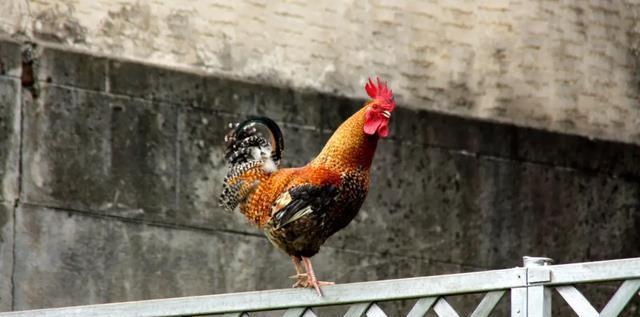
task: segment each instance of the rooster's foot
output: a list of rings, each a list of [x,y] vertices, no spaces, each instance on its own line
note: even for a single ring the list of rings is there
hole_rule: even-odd
[[[324,281],[320,281],[313,279],[308,279],[306,286],[308,288],[314,288],[319,296],[323,296],[323,295],[320,289],[320,286],[334,285],[336,283],[332,282]]]
[[[302,257],[302,261],[308,275],[308,287],[310,288],[314,288],[317,293],[321,298],[323,295],[321,291],[320,286],[327,285],[333,285],[334,283],[332,282],[318,281],[314,272],[310,259],[307,257]]]
[[[289,277],[297,279],[295,283],[291,286],[294,288],[307,288],[309,284],[308,279],[308,275],[305,273],[302,273],[292,276]]]

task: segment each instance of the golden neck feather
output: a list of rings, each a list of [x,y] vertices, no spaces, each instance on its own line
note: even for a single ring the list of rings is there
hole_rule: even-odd
[[[316,166],[321,166],[333,169],[338,169],[343,170],[361,168],[366,170],[370,169],[379,136],[377,134],[371,135],[364,134],[365,111],[368,108],[365,106],[341,124],[328,141],[320,153],[309,165]]]

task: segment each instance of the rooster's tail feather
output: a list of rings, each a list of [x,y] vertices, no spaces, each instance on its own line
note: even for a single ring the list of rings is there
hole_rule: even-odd
[[[235,125],[233,129],[225,136],[226,148],[225,157],[230,164],[233,165],[250,161],[265,160],[269,156],[277,166],[279,165],[284,147],[284,142],[282,133],[278,125],[271,119],[264,117],[254,117]],[[264,131],[269,133],[269,140],[263,135]]]
[[[223,191],[220,197],[220,203],[227,211],[232,211],[249,197],[260,182],[276,171],[281,159],[284,148],[283,136],[279,127],[273,120],[263,117],[255,117],[231,126],[233,128],[225,137],[226,146],[225,157],[230,167],[223,184]],[[268,138],[263,134],[268,132]]]

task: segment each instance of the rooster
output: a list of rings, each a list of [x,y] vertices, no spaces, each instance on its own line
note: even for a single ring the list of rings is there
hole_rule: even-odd
[[[346,226],[356,215],[364,201],[368,191],[370,169],[379,138],[388,136],[388,125],[395,103],[392,92],[384,82],[373,83],[370,78],[364,88],[371,98],[361,109],[341,124],[318,155],[304,167],[279,169],[284,143],[281,131],[275,121],[262,117],[251,118],[239,124],[231,125],[231,131],[225,136],[226,148],[225,157],[230,167],[224,182],[220,202],[227,211],[238,209],[252,224],[263,230],[271,243],[291,256],[296,271],[294,287],[313,288],[322,297],[320,286],[334,283],[317,281],[310,259],[330,236]]]

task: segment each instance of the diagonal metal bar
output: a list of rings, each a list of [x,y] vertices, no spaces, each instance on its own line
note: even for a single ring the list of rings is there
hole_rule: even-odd
[[[635,280],[628,280],[623,282],[616,292],[602,310],[600,314],[601,317],[609,317],[618,316],[620,313],[635,294],[640,288],[640,278]]]
[[[312,309],[307,309],[303,315],[300,317],[316,317],[318,316],[314,313]]]
[[[302,316],[303,317],[317,317],[317,316],[313,310],[309,308],[305,312]]]
[[[428,298],[423,298],[419,299],[408,314],[407,317],[424,317],[424,316],[427,312],[433,305],[437,299],[437,297],[426,297]]]
[[[345,314],[344,317],[361,317],[367,310],[372,303],[362,303],[358,304],[355,304],[351,306]]]
[[[306,309],[307,308],[301,307],[303,308],[293,308],[286,310],[284,314],[283,313],[283,317],[300,317],[305,313]]]
[[[506,291],[502,290],[503,291],[494,291],[486,293],[486,294],[471,315],[471,317],[487,317],[491,312],[504,295]]]
[[[374,303],[367,309],[366,316],[369,317],[387,317],[386,313],[375,303]]]
[[[454,310],[452,306],[443,298],[442,297],[437,300],[437,301],[434,307],[434,310],[436,314],[440,317],[459,317],[458,313]]]
[[[564,299],[579,317],[598,317],[599,315],[597,311],[583,295],[580,291],[579,291],[573,286],[560,286],[555,288],[557,291]]]
[[[249,317],[249,315],[247,313],[243,312],[238,312],[234,313],[227,313],[222,315],[221,317]]]
[[[315,313],[310,309],[305,307],[300,307],[302,308],[292,308],[287,310],[283,315],[283,317],[316,317]]]

